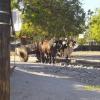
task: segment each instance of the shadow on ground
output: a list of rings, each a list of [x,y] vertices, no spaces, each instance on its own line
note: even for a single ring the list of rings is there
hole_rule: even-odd
[[[40,75],[45,74],[47,76],[54,76],[59,77],[57,76],[62,76],[62,78],[67,78],[65,77],[69,78],[72,78],[74,80],[90,85],[100,85],[100,69],[98,68],[94,68],[90,66],[90,67],[85,66],[81,65],[69,65],[63,66],[59,65],[47,64],[31,63],[24,63],[25,62],[18,64],[17,62],[16,66],[16,70],[21,70],[25,72],[29,72],[28,73]]]
[[[69,78],[61,78],[60,75],[59,76],[60,78],[56,77],[52,77],[52,73],[51,76],[45,76],[46,75],[45,73],[50,73],[52,72],[47,72],[47,69],[46,72],[42,69],[46,68],[45,69],[49,67],[49,69],[53,69],[54,71],[54,67],[51,68],[51,67],[47,65],[35,64],[27,64],[23,63],[25,64],[18,64],[11,77],[11,100],[100,100],[100,93],[95,91],[86,91],[82,88],[83,84],[80,83],[72,80],[69,80]],[[32,72],[36,72],[41,73],[39,72],[44,72],[44,76],[42,75],[35,74],[29,73]],[[29,68],[30,66],[31,68],[31,69]],[[58,66],[57,68],[59,69]],[[56,69],[56,66],[55,67]]]

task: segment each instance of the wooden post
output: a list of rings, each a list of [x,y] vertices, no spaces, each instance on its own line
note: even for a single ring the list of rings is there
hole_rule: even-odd
[[[0,0],[0,100],[10,100],[10,51],[9,47],[10,31],[10,0]]]

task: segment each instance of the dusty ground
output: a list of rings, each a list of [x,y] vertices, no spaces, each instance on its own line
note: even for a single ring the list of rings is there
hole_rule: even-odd
[[[88,69],[82,69],[81,66],[76,66],[76,68],[72,66],[62,67],[59,65],[54,66],[56,65],[41,64],[33,63],[17,62],[16,67],[14,71],[11,76],[11,100],[100,100],[100,91],[88,91],[84,89],[84,85],[85,87],[86,85],[84,81],[91,82],[91,76],[93,80],[94,79],[96,79],[95,75],[97,71],[98,77],[100,76],[100,71],[99,69],[95,69],[93,70],[92,68]],[[99,84],[100,82],[100,78],[97,79],[99,79]],[[80,82],[79,80],[80,78]],[[89,79],[90,81],[88,81]]]
[[[78,55],[76,56],[84,55],[82,56],[89,55],[100,55],[100,51],[76,51],[71,54],[73,55]],[[10,52],[11,56],[14,55],[14,52]]]
[[[76,51],[71,54],[74,56],[89,56],[98,55],[96,56],[100,55],[100,51]]]
[[[100,52],[98,51],[76,51],[72,53],[73,58],[78,59],[87,60],[91,60],[93,62],[100,62]],[[13,62],[15,58],[15,61],[20,61],[20,57],[19,57],[15,55],[14,57],[14,52],[10,52],[11,57],[10,55],[11,62],[12,60]],[[27,61],[32,62],[36,62],[37,58],[36,60],[36,57],[30,55],[29,58],[29,60]]]
[[[20,58],[17,56],[15,56],[16,60],[16,67],[14,71],[11,76],[11,100],[100,100],[100,91],[88,91],[83,88],[84,86],[89,85],[99,85],[100,87],[100,69],[98,68],[93,68],[91,65],[88,69],[86,66],[80,65],[69,65],[63,66],[59,64],[55,65],[44,64],[34,63],[32,62],[35,62],[36,58],[30,56],[29,61],[25,63],[26,62],[20,62]],[[94,61],[93,59],[97,60],[100,59],[100,52],[93,52],[90,51],[86,52],[73,52],[73,56],[78,58],[81,59],[91,59]],[[11,56],[11,67],[14,63],[13,64],[14,59],[14,56]],[[13,54],[14,53],[10,54],[13,55]]]

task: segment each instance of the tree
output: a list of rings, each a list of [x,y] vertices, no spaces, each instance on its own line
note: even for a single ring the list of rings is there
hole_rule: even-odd
[[[0,0],[0,100],[10,100],[10,58],[9,45],[10,29],[10,24],[9,26],[10,20],[10,0]]]
[[[95,14],[93,16],[92,15],[89,23],[89,27],[88,32],[89,34],[88,35],[91,40],[95,40],[96,42],[100,42],[100,10],[97,10]]]
[[[25,7],[23,15],[22,14],[23,20],[23,25],[22,32],[27,32],[24,29],[27,24],[28,27],[32,27],[31,29],[32,33],[47,34],[50,36],[59,36],[72,35],[76,35],[83,32],[84,28],[85,19],[85,15],[84,11],[81,7],[81,2],[80,4],[79,0],[30,0],[24,0],[24,3]],[[30,24],[31,22],[31,26]]]

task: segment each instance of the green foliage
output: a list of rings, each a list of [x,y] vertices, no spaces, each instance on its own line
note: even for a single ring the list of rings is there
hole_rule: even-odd
[[[86,38],[81,38],[83,39],[78,39],[77,43],[78,41],[78,44],[83,45],[86,43]]]
[[[22,28],[20,34],[20,35],[24,36],[22,35],[25,35],[29,37],[34,37],[32,36],[36,35],[40,33],[44,35],[47,34],[46,32],[41,29],[41,27],[37,26],[33,26],[35,25],[30,22],[27,23],[23,23]]]
[[[17,0],[11,0],[11,7],[12,9],[17,8],[18,8],[18,4]]]
[[[98,10],[95,15],[93,15],[90,21],[89,30],[89,38],[92,40],[96,40],[94,41],[100,42],[100,10]]]
[[[86,90],[91,91],[100,91],[100,85],[89,85],[82,87]]]
[[[71,33],[71,35],[75,35],[82,33],[84,31],[84,27],[85,19],[84,21],[85,15],[84,11],[81,7],[81,2],[80,4],[79,0],[24,0],[25,7],[23,15],[22,14],[23,20],[23,25],[21,33],[28,34],[34,34],[32,33],[41,34],[48,34],[50,36],[63,36],[70,35],[69,33]]]

